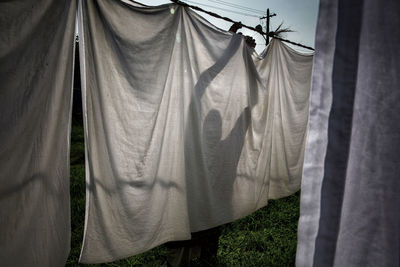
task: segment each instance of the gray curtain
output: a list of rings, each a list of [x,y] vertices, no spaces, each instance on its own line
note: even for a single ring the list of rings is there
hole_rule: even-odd
[[[298,238],[297,266],[400,266],[400,256],[400,95],[400,1],[321,0],[317,31],[310,110],[309,132],[306,147],[302,184],[301,209]]]
[[[0,3],[0,219],[0,266],[64,266],[67,259],[70,247],[69,172],[69,137],[73,66],[74,30],[76,11],[76,2],[69,0],[42,0],[38,1],[5,1]]]

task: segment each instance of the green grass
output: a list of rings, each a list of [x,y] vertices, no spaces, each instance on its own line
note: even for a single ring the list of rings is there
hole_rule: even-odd
[[[299,215],[299,192],[289,197],[278,200],[271,200],[267,206],[244,218],[224,226],[219,241],[219,246],[217,258],[218,266],[274,266],[279,267],[295,265],[295,258],[297,238],[297,226]],[[71,149],[71,225],[72,229],[71,250],[66,266],[85,266],[78,263],[83,235],[85,208],[85,180],[84,157],[84,144],[83,129],[80,120],[74,117],[72,126]],[[166,248],[162,245],[145,253],[112,263],[90,266],[161,266],[166,256]],[[193,266],[208,266],[203,262],[194,259]]]

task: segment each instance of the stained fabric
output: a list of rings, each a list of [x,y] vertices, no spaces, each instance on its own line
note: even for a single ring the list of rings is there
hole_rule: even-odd
[[[399,16],[400,6],[398,1],[324,1],[320,1],[320,7],[316,39],[316,50],[310,108],[310,118],[308,138],[306,146],[301,198],[301,207],[298,237],[297,266],[400,266],[400,161],[398,155],[400,144],[400,93],[399,89],[400,53],[398,48],[400,44]]]
[[[76,5],[75,1],[48,0],[38,1],[7,1],[0,3],[0,179],[0,261],[2,266],[64,266],[70,249],[69,161],[69,138],[73,66],[73,60]]]
[[[299,189],[307,124],[312,56],[299,54],[275,39],[269,47],[265,59],[260,59],[247,46],[241,36],[220,30],[193,12],[177,5],[166,5],[155,7],[141,7],[126,1],[81,1],[79,11],[80,47],[87,159],[85,233],[80,261],[86,263],[107,262],[137,254],[168,241],[190,239],[190,233],[203,230],[238,219],[266,205],[269,198],[278,198],[292,194]]]

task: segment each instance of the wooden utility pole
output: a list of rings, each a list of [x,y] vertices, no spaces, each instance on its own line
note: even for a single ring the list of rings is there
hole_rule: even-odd
[[[270,11],[268,7],[266,14],[266,16],[265,17],[261,17],[261,19],[266,19],[266,45],[270,44],[269,43],[269,39],[270,25],[270,18],[274,16],[276,16],[276,14],[274,13],[270,14]]]

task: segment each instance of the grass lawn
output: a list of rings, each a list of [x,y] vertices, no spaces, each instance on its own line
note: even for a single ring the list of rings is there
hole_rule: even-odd
[[[299,215],[299,192],[294,195],[280,200],[271,200],[267,206],[240,220],[224,225],[220,239],[217,259],[219,266],[294,266],[297,240],[297,226]],[[74,114],[72,127],[71,148],[71,223],[72,230],[71,251],[66,266],[85,266],[78,263],[83,235],[85,208],[85,180],[84,157],[84,141],[83,130],[79,115]],[[145,253],[122,260],[111,263],[91,266],[161,266],[165,260],[166,250],[162,245]],[[193,266],[205,266],[200,262],[194,261]]]

